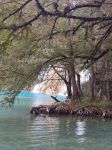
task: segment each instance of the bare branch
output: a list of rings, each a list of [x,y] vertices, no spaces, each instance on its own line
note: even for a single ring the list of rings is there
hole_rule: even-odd
[[[9,18],[17,13],[25,7],[28,3],[32,1],[33,0],[28,0],[18,8],[13,12],[11,13],[6,17],[1,21],[3,22]]]
[[[53,32],[56,25],[57,19],[59,18],[56,17],[54,21],[52,29],[50,35],[49,39],[52,39]]]
[[[97,52],[101,46],[104,40],[111,34],[112,30],[112,24],[105,33],[98,42],[95,47],[92,53],[91,54],[90,58],[95,56]]]
[[[38,14],[30,20],[22,24],[18,25],[14,24],[9,26],[2,26],[1,25],[0,30],[4,30],[3,29],[17,31],[19,29],[26,27],[29,25],[31,25],[31,23],[35,21],[39,18],[41,14]]]

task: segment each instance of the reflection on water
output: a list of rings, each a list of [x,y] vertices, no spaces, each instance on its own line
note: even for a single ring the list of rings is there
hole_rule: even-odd
[[[29,114],[30,108],[32,104],[32,100],[26,99],[21,99],[23,100],[19,101],[19,105],[16,104],[13,108],[9,109],[3,108],[0,109],[0,150],[91,150],[100,150],[98,149],[105,150],[111,150],[112,148],[112,121],[105,121],[94,119],[86,119],[70,117],[63,116],[51,117],[48,116],[44,117],[39,117],[32,116]]]
[[[76,130],[77,140],[79,143],[83,143],[85,140],[86,127],[86,123],[85,120],[80,120],[78,119],[76,123]]]
[[[85,128],[86,122],[84,121],[82,121],[78,119],[76,123],[76,127],[77,125],[76,130],[76,134],[80,136],[85,134]]]
[[[56,148],[56,144],[55,140],[57,139],[58,134],[57,134],[59,129],[58,125],[58,120],[56,118],[48,117],[44,118],[40,117],[35,118],[32,122],[31,125],[27,127],[26,132],[27,130],[27,136],[29,141],[28,144],[29,142],[29,147],[34,147],[39,149],[44,148],[42,149],[47,149],[51,150],[49,149],[55,150]]]
[[[98,150],[101,148],[102,150],[111,150],[112,145],[111,142],[112,133],[110,132],[110,136],[108,133],[112,128],[111,124],[112,122],[106,122],[95,120],[90,120],[92,119],[86,120],[78,119],[71,117],[59,116],[61,117],[48,117],[44,118],[40,117],[36,117],[31,123],[29,127],[28,125],[26,130],[27,132],[28,145],[29,147],[33,147],[34,150],[36,150],[36,147],[39,150],[43,149],[52,150],[75,150],[73,149],[80,150],[91,150]],[[105,139],[104,141],[104,137],[105,135]],[[105,128],[105,133],[104,131]]]

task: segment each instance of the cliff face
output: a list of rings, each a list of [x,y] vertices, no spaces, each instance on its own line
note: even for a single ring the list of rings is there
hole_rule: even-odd
[[[32,92],[39,93],[43,93],[48,94],[55,95],[59,94],[57,95],[66,95],[66,87],[64,83],[54,71],[55,70],[50,70],[48,74],[46,75],[45,79],[42,83],[36,84],[33,90],[32,91]]]

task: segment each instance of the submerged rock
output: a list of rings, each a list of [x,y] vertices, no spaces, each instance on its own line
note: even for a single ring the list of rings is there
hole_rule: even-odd
[[[45,114],[49,113],[49,106],[47,105],[40,105],[37,107],[32,107],[31,111],[29,112],[32,114],[38,114],[36,115],[41,114]]]

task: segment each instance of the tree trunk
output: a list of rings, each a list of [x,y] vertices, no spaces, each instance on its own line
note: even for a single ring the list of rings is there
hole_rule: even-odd
[[[93,65],[91,69],[90,83],[90,96],[92,101],[95,100],[96,96],[95,95],[95,77]]]
[[[107,91],[106,89],[107,93],[107,100],[111,101],[109,100],[111,100],[110,91],[109,79],[110,71],[110,66],[108,56],[106,58],[106,65],[107,71],[106,69],[107,73],[107,82],[106,80],[107,84],[106,82]]]
[[[105,86],[104,81],[106,68],[105,70],[106,66],[105,65],[105,59],[104,57],[101,61],[101,72],[102,72],[100,76],[101,77],[97,79],[100,81],[100,86],[99,84],[100,88],[100,95],[99,93],[100,100],[103,100],[103,98],[105,95],[105,87],[104,89]]]
[[[72,100],[75,101],[75,100],[78,101],[80,100],[80,98],[77,86],[76,81],[76,76],[74,64],[74,60],[72,58],[70,61],[70,67],[71,77],[72,91]]]
[[[70,69],[71,68],[67,67],[68,77],[67,85],[65,86],[67,86],[67,90],[68,98],[70,98],[71,100],[72,96],[71,85],[71,78]]]
[[[71,87],[68,85],[66,85],[67,89],[67,95],[69,96],[67,96],[70,100],[72,98],[72,94]]]
[[[77,74],[77,86],[79,94],[81,97],[83,94],[81,88],[80,76],[81,75]]]

